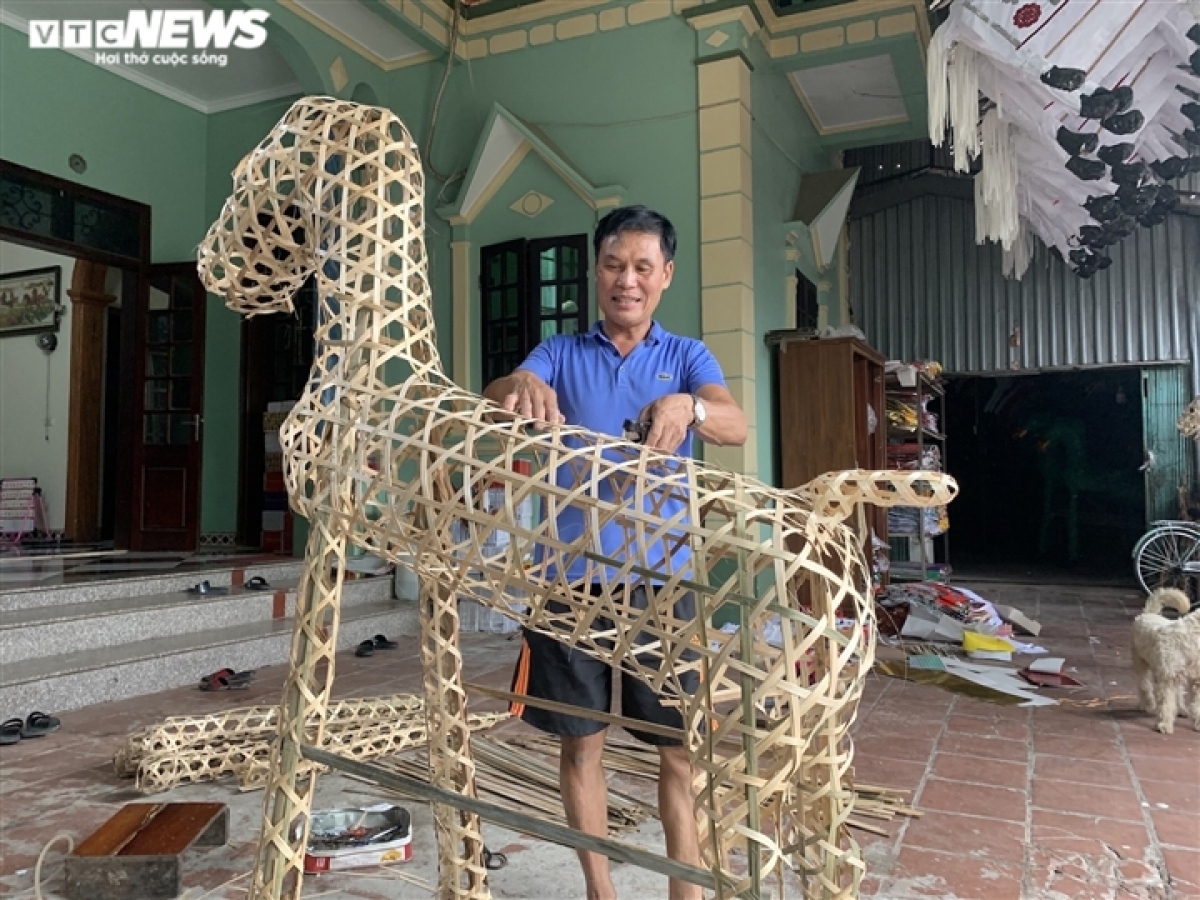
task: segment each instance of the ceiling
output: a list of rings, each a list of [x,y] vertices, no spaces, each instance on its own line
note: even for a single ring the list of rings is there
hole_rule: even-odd
[[[174,67],[167,65],[104,65],[100,67],[206,114],[301,93],[301,86],[290,66],[269,41],[264,46],[251,50],[231,48],[227,51],[212,51],[227,56],[226,65],[193,65]],[[166,9],[211,10],[212,6],[199,0],[78,0],[0,0],[0,22],[28,34],[30,20],[82,20],[125,19],[131,9]],[[66,50],[78,57],[96,66],[94,50]]]
[[[891,54],[881,54],[872,56],[792,71],[789,75],[794,87],[804,102],[819,132],[824,134],[892,124],[908,121],[908,113]]]
[[[395,67],[405,61],[426,55],[427,51],[389,18],[396,13],[383,5],[363,3],[359,0],[340,0],[334,4],[326,0],[288,0],[287,5],[295,11],[300,12],[311,21],[316,20],[328,31],[332,31],[338,39],[348,43],[366,57],[386,69]]]

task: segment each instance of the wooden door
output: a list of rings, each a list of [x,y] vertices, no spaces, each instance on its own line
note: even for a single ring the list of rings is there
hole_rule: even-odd
[[[204,320],[206,296],[198,279],[194,262],[151,266],[148,291],[136,323],[134,347],[136,428],[134,434],[131,549],[195,551],[199,542],[203,420]]]

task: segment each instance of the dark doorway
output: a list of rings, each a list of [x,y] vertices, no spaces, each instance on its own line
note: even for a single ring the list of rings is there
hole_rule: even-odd
[[[795,272],[796,282],[796,301],[795,320],[797,329],[816,331],[819,319],[818,287],[797,268]]]
[[[953,378],[947,384],[948,471],[958,479],[962,491],[950,509],[954,569],[962,572],[1004,572],[1046,576],[1061,573],[1121,581],[1132,578],[1131,550],[1144,529],[1145,511],[1142,402],[1140,370],[1130,368],[992,377]]]
[[[238,542],[240,546],[263,547],[263,513],[267,511],[279,513],[286,509],[282,474],[276,466],[268,473],[267,458],[267,434],[264,428],[264,415],[272,404],[285,404],[288,408],[299,399],[310,376],[314,349],[315,301],[315,279],[311,277],[293,298],[294,313],[250,317],[242,322],[242,426],[240,430],[241,453],[238,528]]]

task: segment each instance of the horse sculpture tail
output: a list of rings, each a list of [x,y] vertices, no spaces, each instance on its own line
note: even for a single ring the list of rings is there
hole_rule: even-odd
[[[958,483],[950,476],[943,473],[919,471],[906,472],[894,471],[848,470],[821,475],[797,489],[797,493],[810,499],[817,516],[838,521],[848,518],[859,504],[869,504],[885,507],[905,506],[916,507],[932,507],[948,504],[958,493]]]

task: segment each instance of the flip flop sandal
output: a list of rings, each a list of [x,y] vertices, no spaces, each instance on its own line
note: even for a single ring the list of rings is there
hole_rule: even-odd
[[[256,591],[268,591],[272,589],[268,582],[260,576],[255,576],[245,582],[243,587],[249,590]]]
[[[21,740],[24,723],[20,718],[12,718],[0,724],[0,745],[4,745],[15,744]]]
[[[36,710],[28,716],[21,731],[21,737],[26,738],[40,737],[59,730],[61,723],[58,718]]]
[[[211,682],[216,679],[223,678],[230,682],[246,682],[250,680],[254,677],[256,670],[249,670],[238,672],[228,668],[224,668],[201,678],[200,681],[201,685]]]
[[[198,595],[220,595],[228,593],[229,588],[220,586],[212,586],[209,581],[205,580],[186,590],[187,593]]]
[[[354,654],[359,657],[369,657],[374,655],[375,651],[375,643],[371,640],[365,640],[358,645]]]
[[[249,681],[236,681],[224,676],[219,676],[209,681],[199,684],[199,690],[206,692],[214,692],[232,690],[243,690],[249,688]]]
[[[394,649],[398,647],[398,643],[394,641],[387,639],[385,635],[381,634],[376,634],[373,639],[373,644],[376,649]]]

